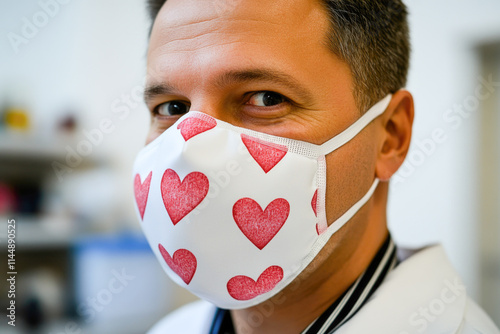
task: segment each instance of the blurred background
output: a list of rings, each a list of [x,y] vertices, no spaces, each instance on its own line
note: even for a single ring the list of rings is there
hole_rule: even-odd
[[[134,212],[131,169],[135,155],[143,145],[149,120],[142,98],[149,21],[142,0],[28,0],[16,1],[0,0],[0,206],[0,242],[1,272],[0,281],[1,333],[131,333],[142,333],[170,310],[195,298],[173,285],[162,272],[142,234]],[[500,80],[500,2],[496,0],[408,0],[413,49],[408,89],[415,95],[416,115],[412,148],[406,162],[392,181],[388,223],[399,245],[415,248],[440,241],[467,285],[469,293],[500,325]],[[6,321],[7,295],[7,221],[12,218],[16,220],[16,328],[8,326]]]

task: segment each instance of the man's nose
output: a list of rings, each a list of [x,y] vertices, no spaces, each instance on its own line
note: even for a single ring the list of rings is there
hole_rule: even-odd
[[[239,126],[240,124],[236,107],[230,105],[220,98],[215,98],[212,96],[203,98],[191,100],[191,104],[190,111],[198,111],[206,114],[217,119],[234,125]]]

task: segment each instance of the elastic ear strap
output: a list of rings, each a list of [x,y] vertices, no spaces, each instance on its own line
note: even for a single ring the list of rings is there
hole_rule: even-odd
[[[357,202],[348,210],[340,217],[329,226],[326,232],[324,232],[325,236],[321,235],[321,237],[328,239],[355,215],[359,210],[359,209],[363,207],[373,195],[379,183],[379,179],[376,177],[373,183],[367,193]]]
[[[320,147],[320,153],[325,155],[337,149],[349,141],[354,137],[362,130],[372,121],[383,113],[388,106],[392,98],[392,94],[389,94],[370,108],[367,112],[354,123],[345,130],[336,136],[324,143]]]

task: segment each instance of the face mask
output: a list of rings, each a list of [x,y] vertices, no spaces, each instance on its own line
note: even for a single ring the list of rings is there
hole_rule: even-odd
[[[234,126],[200,112],[190,111],[140,152],[134,166],[134,188],[138,214],[145,234],[155,254],[170,278],[196,295],[222,308],[231,309],[246,308],[261,303],[279,292],[297,277],[315,257],[333,234],[341,228],[371,197],[378,183],[377,178],[365,195],[338,219],[328,227],[325,210],[326,168],[325,156],[343,145],[354,137],[375,118],[384,112],[391,99],[390,95],[375,105],[345,131],[321,145],[274,136]]]

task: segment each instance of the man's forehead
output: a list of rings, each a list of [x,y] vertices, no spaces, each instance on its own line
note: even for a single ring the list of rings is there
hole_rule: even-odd
[[[271,1],[267,0],[167,0],[156,18],[152,33],[159,32],[174,39],[176,34],[190,33],[202,33],[204,29],[221,30],[227,29],[238,30],[249,30],[260,27],[270,34],[274,30],[296,28],[294,33],[310,33],[311,22],[327,21],[326,13],[318,0],[275,0]]]
[[[226,57],[225,62],[229,58],[233,61],[237,60],[242,65],[257,67],[263,64],[246,64],[244,62],[262,60],[262,55],[269,55],[268,59],[278,54],[297,57],[299,53],[310,52],[323,45],[329,25],[328,17],[319,0],[210,0],[167,0],[157,17],[152,31],[148,53],[148,72],[163,76],[167,67],[173,68],[178,64],[178,57],[191,60],[190,67],[195,66],[201,57],[225,54],[235,50],[234,57]]]

